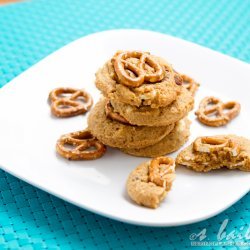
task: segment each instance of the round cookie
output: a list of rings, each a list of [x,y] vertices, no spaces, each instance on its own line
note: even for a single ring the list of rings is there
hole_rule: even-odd
[[[192,123],[186,117],[178,122],[172,132],[161,140],[161,141],[151,146],[139,149],[134,149],[122,148],[121,150],[126,153],[131,155],[145,157],[155,157],[165,155],[173,152],[177,150],[183,145],[186,143],[190,134],[189,127],[190,129],[190,123]]]
[[[106,117],[105,111],[105,107],[107,100],[103,98],[100,100],[90,112],[88,119],[88,127],[92,134],[99,140],[104,144],[113,147],[124,148],[141,148],[149,146],[154,144],[158,142],[173,130],[175,124],[171,124],[167,126],[157,127],[151,127],[126,125],[110,119]]]
[[[104,66],[97,71],[95,83],[97,87],[103,94],[107,99],[117,100],[121,102],[139,107],[140,106],[148,106],[154,108],[163,107],[168,105],[175,100],[181,88],[175,81],[177,73],[174,72],[171,66],[162,59],[158,57],[154,57],[165,69],[165,74],[164,78],[160,81],[155,83],[144,83],[139,87],[129,87],[119,83],[112,61],[110,60],[104,64]]]
[[[183,87],[176,100],[171,104],[167,106],[156,109],[148,107],[142,107],[138,108],[121,102],[115,101],[110,101],[113,107],[115,112],[119,113],[122,116],[131,124],[142,126],[164,126],[170,124],[175,123],[187,115],[187,113],[193,109],[194,99],[189,91],[184,88]]]

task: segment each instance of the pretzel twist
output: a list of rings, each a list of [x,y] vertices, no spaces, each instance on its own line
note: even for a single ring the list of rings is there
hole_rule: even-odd
[[[141,86],[144,82],[148,82],[153,83],[160,81],[165,77],[165,71],[162,65],[153,58],[149,53],[137,51],[127,51],[125,52],[118,52],[113,59],[114,68],[118,78],[121,83],[127,86],[132,87],[137,87]],[[128,61],[128,59],[135,58],[139,59],[138,65]],[[148,72],[146,68],[152,68],[154,72]]]
[[[196,139],[193,144],[193,149],[198,152],[205,153],[212,153],[221,151],[225,151],[230,152],[231,155],[235,157],[236,156],[240,153],[240,149],[238,145],[233,141],[227,138],[220,138],[211,136],[209,137],[201,137]]]
[[[200,84],[195,81],[194,80],[194,79],[184,74],[181,74],[182,80],[183,80],[182,85],[184,87],[193,95],[191,96],[194,96],[196,91],[197,91],[200,85]]]
[[[60,138],[57,142],[56,147],[57,152],[63,157],[70,160],[91,160],[99,158],[106,152],[106,146],[103,144],[92,135],[90,131],[86,130],[82,130],[82,131],[73,132],[62,136]],[[94,149],[92,150],[88,150],[93,147]],[[71,146],[71,148],[68,147]]]
[[[232,101],[225,103],[221,102],[220,99],[213,97],[205,97],[201,102],[199,106],[199,109],[195,113],[200,122],[201,122],[206,125],[215,127],[222,126],[226,124],[231,120],[236,117],[239,113],[241,108],[239,103],[234,101]],[[227,110],[227,112],[224,111]]]
[[[85,113],[90,109],[93,103],[92,97],[86,92],[87,91],[71,88],[57,88],[53,90],[49,93],[49,98],[51,102],[51,111],[55,116],[60,117],[69,117],[74,116]],[[70,96],[66,97],[62,96],[66,94],[70,94]]]
[[[165,187],[167,191],[170,190],[172,183],[175,178],[175,162],[172,158],[168,157],[159,157],[152,159],[150,164],[149,167],[149,180],[159,186]]]

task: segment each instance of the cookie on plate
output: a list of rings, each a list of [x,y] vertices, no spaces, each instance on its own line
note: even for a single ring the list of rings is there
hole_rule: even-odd
[[[174,129],[174,123],[166,126],[157,127],[135,126],[124,124],[120,122],[107,118],[105,111],[105,107],[107,100],[104,98],[100,100],[90,112],[88,119],[88,127],[92,134],[99,140],[104,144],[112,147],[123,148],[140,148],[149,146],[154,144],[158,142],[162,139]]]
[[[225,167],[229,169],[238,169],[242,171],[250,171],[250,140],[246,138],[234,135],[219,135],[215,136],[211,136],[201,137],[197,138],[194,142],[182,151],[179,154],[176,159],[176,164],[183,165],[193,170],[200,172],[207,172],[215,169],[219,169]]]
[[[165,136],[162,140],[155,144],[154,145],[143,148],[133,149],[120,149],[124,152],[131,155],[145,157],[154,157],[161,156],[166,154],[171,153],[177,150],[183,145],[187,142],[190,132],[189,128],[190,126],[190,122],[187,117],[178,122],[173,130],[169,135]]]
[[[145,206],[151,208],[157,208],[161,202],[165,198],[167,194],[170,190],[173,182],[175,178],[175,164],[174,160],[168,157],[159,157],[147,162],[142,163],[135,169],[131,172],[128,178],[126,186],[128,194],[133,201],[140,205]]]
[[[179,81],[176,83],[175,79],[179,79],[173,69],[171,65],[167,63],[164,59],[154,56],[153,56],[146,52],[142,52],[134,51],[126,52],[117,52],[114,57],[105,63],[104,66],[97,71],[95,81],[97,88],[101,91],[103,95],[109,99],[118,101],[139,107],[140,106],[148,106],[154,108],[163,107],[168,105],[175,100],[181,88]],[[119,72],[117,70],[121,68],[121,64],[124,67],[119,71],[123,72],[124,76],[130,79],[133,84],[137,78],[140,80],[138,76],[141,72],[143,68],[144,74],[151,75],[155,74],[155,70],[163,69],[163,73],[160,78],[151,78],[155,81],[150,83],[150,79],[146,78],[143,81],[140,86],[135,87],[133,86],[128,86],[124,84],[125,79],[119,77]],[[120,60],[120,67],[116,67],[118,58],[122,53],[127,53],[127,56]],[[141,66],[142,57],[145,63]],[[138,75],[135,74],[135,70],[136,72]]]
[[[174,101],[169,105],[165,107],[156,108],[144,107],[146,106],[140,107],[132,106],[118,101],[112,100],[110,102],[115,112],[119,113],[122,116],[130,123],[135,125],[144,126],[164,126],[170,124],[175,123],[187,115],[193,108],[194,103],[194,99],[190,92],[184,88],[182,88],[180,93]]]

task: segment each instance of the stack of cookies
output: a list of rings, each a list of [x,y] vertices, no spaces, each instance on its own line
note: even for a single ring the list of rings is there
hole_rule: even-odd
[[[103,96],[91,111],[88,118],[88,127],[93,135],[104,144],[113,147],[118,148],[124,152],[135,156],[154,157],[163,155],[178,150],[187,140],[189,136],[189,132],[190,122],[187,118],[188,112],[193,109],[194,100],[192,93],[188,88],[189,85],[182,84],[183,78],[163,59],[147,52],[133,51],[118,51],[115,55],[100,68],[96,74],[96,86],[102,92]]]

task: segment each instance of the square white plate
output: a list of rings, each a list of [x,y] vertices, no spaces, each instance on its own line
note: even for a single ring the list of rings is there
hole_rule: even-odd
[[[122,221],[140,225],[161,226],[181,225],[196,222],[210,217],[217,214],[231,205],[249,191],[250,183],[250,174],[238,171],[216,171],[206,174],[194,172],[181,167],[177,169],[177,177],[172,190],[158,209],[154,210],[138,206],[132,202],[126,194],[125,185],[128,174],[140,163],[147,159],[128,156],[115,149],[108,148],[108,152],[102,158],[92,161],[67,161],[56,154],[55,149],[56,140],[63,134],[74,131],[84,129],[86,125],[86,115],[64,119],[58,119],[51,116],[47,101],[48,94],[54,87],[67,86],[80,88],[84,87],[93,96],[96,103],[100,95],[94,84],[94,75],[97,69],[111,56],[119,49],[133,49],[150,51],[154,54],[162,56],[172,63],[177,70],[190,75],[200,82],[201,86],[196,97],[196,106],[201,98],[211,94],[222,98],[226,101],[231,99],[240,101],[242,108],[240,115],[224,128],[211,128],[203,126],[196,121],[192,111],[190,117],[193,121],[191,128],[192,135],[189,142],[198,136],[231,133],[250,137],[250,120],[249,116],[250,104],[249,97],[250,89],[249,85],[250,73],[249,66],[245,63],[192,43],[154,32],[138,30],[114,30],[99,33],[84,37],[71,43],[52,54],[13,80],[0,90],[0,136],[1,140],[0,149],[0,166],[8,172],[44,190],[79,206],[102,215]]]

